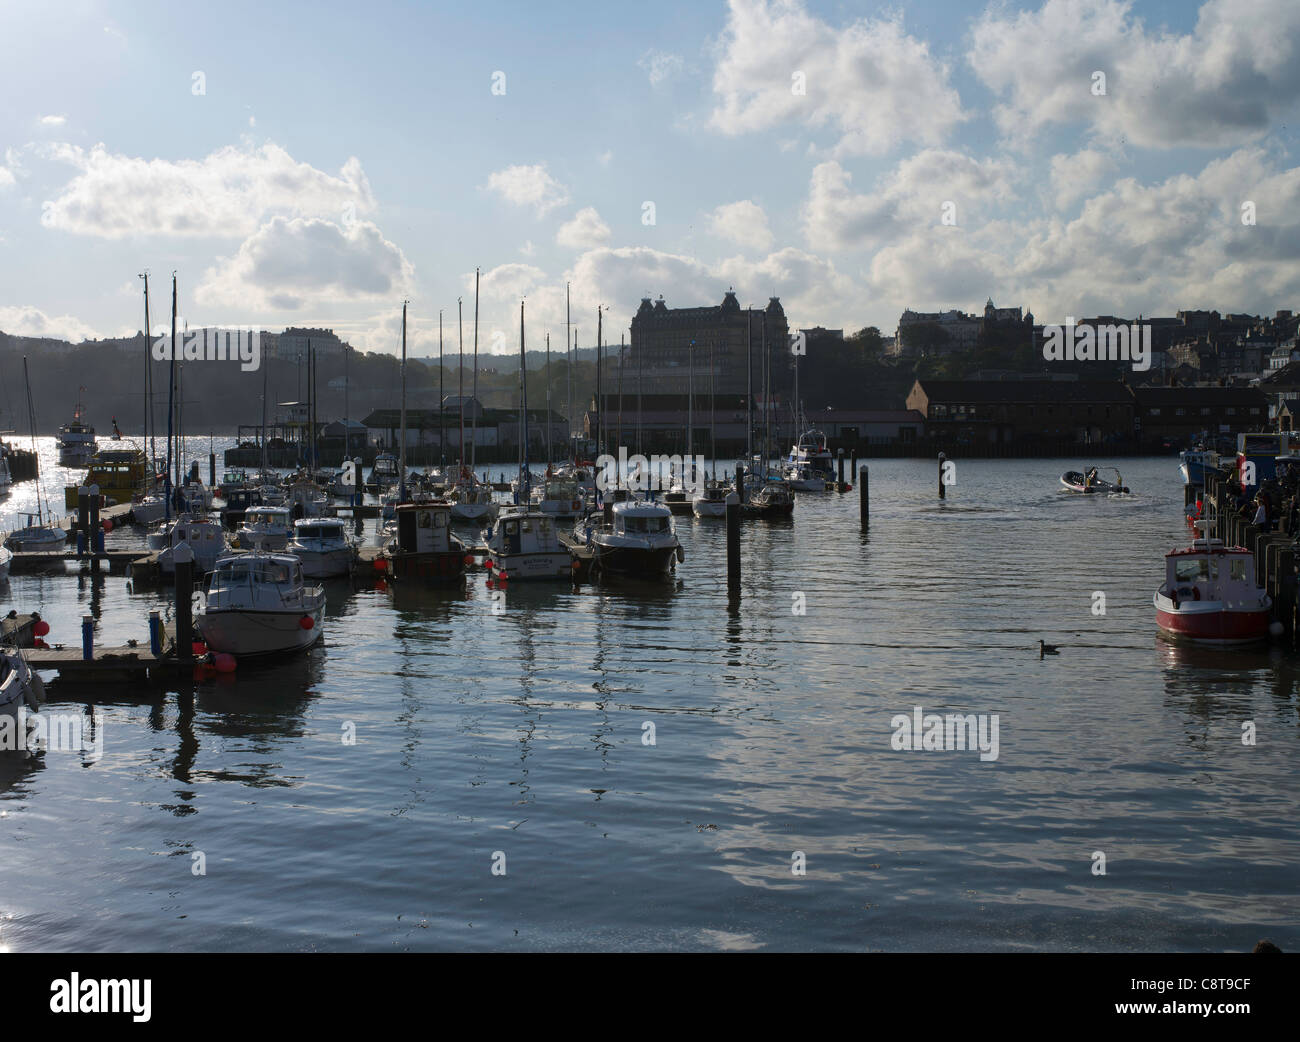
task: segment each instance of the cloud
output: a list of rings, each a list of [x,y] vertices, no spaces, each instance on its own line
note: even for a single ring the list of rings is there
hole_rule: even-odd
[[[1037,132],[1052,124],[1086,123],[1102,134],[1150,147],[1198,146],[1223,148],[1252,140],[1267,131],[1274,117],[1289,110],[1300,94],[1300,7],[1290,0],[1209,0],[1201,6],[1193,33],[1150,33],[1123,0],[1047,0],[1039,10],[1014,12],[1002,7],[988,9],[972,29],[969,61],[979,79],[1001,99],[993,114],[1004,135],[1020,143],[1031,141]],[[1105,73],[1105,95],[1092,91],[1096,72]]]
[[[595,208],[587,207],[580,210],[574,217],[559,228],[556,238],[557,244],[573,248],[584,248],[602,245],[610,238],[611,230]]]
[[[761,207],[748,199],[720,206],[709,215],[709,228],[712,233],[746,248],[759,251],[769,249],[773,240],[766,213]]]
[[[740,134],[792,123],[830,129],[838,138],[832,152],[836,155],[885,153],[906,139],[936,145],[964,116],[957,91],[950,86],[948,66],[930,54],[928,44],[906,34],[900,15],[886,19],[863,19],[836,27],[810,14],[799,0],[730,0],[728,20],[718,51],[712,88],[720,101],[709,119],[712,126],[727,134]]]
[[[1015,170],[1008,161],[991,159],[979,160],[956,151],[929,148],[899,162],[895,168],[879,178],[874,190],[866,195],[852,192],[852,177],[839,162],[831,160],[813,168],[809,197],[803,209],[804,235],[813,250],[826,251],[878,247],[916,230],[941,225],[945,214],[951,213],[958,224],[976,222],[992,213],[998,206],[1014,198]]]
[[[40,118],[39,123],[44,126],[57,127],[66,124],[66,115],[47,115]]]
[[[1116,168],[1117,162],[1113,156],[1095,149],[1086,148],[1072,154],[1058,154],[1052,157],[1050,178],[1056,206],[1063,209],[1068,207],[1100,184],[1104,177]]]
[[[337,177],[295,160],[282,148],[269,142],[259,148],[226,146],[199,160],[150,160],[111,153],[101,144],[88,151],[66,144],[48,146],[42,151],[50,158],[78,167],[80,172],[45,209],[45,226],[82,235],[114,238],[149,235],[238,238],[254,234],[267,216],[338,217],[364,213],[374,208],[374,199],[358,158],[349,158]]]
[[[37,308],[29,306],[0,306],[0,331],[17,336],[61,339],[75,343],[94,338],[98,335],[94,329],[78,319],[67,315],[52,317]]]
[[[570,197],[567,189],[552,177],[544,164],[530,165],[515,165],[490,174],[486,188],[495,192],[514,205],[534,207],[539,218],[549,211],[568,202]]]
[[[242,243],[235,257],[222,261],[207,271],[195,297],[200,304],[255,311],[297,311],[311,304],[395,296],[407,291],[413,276],[412,266],[397,246],[387,240],[373,223],[358,220],[342,226],[320,219],[275,217]]]
[[[637,65],[647,73],[651,85],[656,86],[681,73],[684,67],[684,60],[680,55],[654,50],[649,50],[637,61]]]
[[[0,188],[3,188],[14,185],[16,181],[14,174],[5,166],[0,166]]]

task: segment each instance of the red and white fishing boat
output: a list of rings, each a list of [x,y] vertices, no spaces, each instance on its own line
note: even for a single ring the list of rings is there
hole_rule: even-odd
[[[1170,636],[1197,643],[1221,646],[1248,644],[1264,640],[1269,636],[1271,599],[1256,583],[1254,554],[1244,548],[1224,546],[1222,540],[1201,535],[1186,549],[1172,551],[1166,555],[1166,580],[1155,593],[1153,599],[1159,628]]]

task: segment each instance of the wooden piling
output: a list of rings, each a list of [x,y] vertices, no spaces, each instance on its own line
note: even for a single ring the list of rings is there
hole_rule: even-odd
[[[944,481],[944,467],[946,460],[946,455],[941,452],[938,457],[939,473],[939,480],[938,491],[940,499],[946,499],[946,487]]]
[[[869,528],[869,469],[867,465],[863,465],[858,474],[858,481],[860,516],[860,524],[863,529]]]
[[[85,614],[82,618],[82,655],[83,661],[92,661],[94,657],[94,616]]]
[[[735,475],[736,490],[738,495],[739,503],[743,504],[747,502],[747,494],[745,480],[745,466],[737,464]]]
[[[727,547],[727,570],[729,591],[733,596],[739,594],[741,579],[740,536],[740,526],[741,508],[739,503],[728,503],[726,509]]]
[[[215,452],[209,452],[209,489],[216,489],[216,459]]]

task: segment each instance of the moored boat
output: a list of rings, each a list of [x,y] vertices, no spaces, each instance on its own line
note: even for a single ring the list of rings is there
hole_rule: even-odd
[[[569,579],[572,574],[572,555],[559,540],[555,518],[543,512],[522,507],[506,507],[497,517],[490,532],[484,532],[489,565],[498,575],[510,580]]]
[[[270,506],[262,505],[246,509],[243,523],[236,532],[236,540],[240,548],[270,551],[283,551],[294,532],[289,508],[284,506]]]
[[[355,546],[348,533],[346,524],[342,519],[318,517],[295,520],[293,536],[285,549],[301,562],[304,575],[309,578],[331,578],[349,574],[356,558]]]
[[[672,513],[664,504],[651,499],[636,498],[614,503],[611,508],[611,522],[606,523],[601,514],[593,514],[575,526],[573,537],[576,544],[590,548],[593,552],[593,569],[602,574],[652,577],[665,575],[674,570],[677,562],[684,560],[684,552],[675,533]]]
[[[1241,547],[1225,547],[1221,539],[1200,537],[1185,549],[1172,551],[1166,555],[1166,579],[1153,596],[1158,628],[1170,636],[1202,644],[1224,646],[1248,644],[1264,640],[1269,636],[1271,599],[1256,583],[1254,553]]]
[[[85,479],[78,484],[65,487],[65,507],[75,509],[78,504],[78,486],[97,485],[108,504],[131,502],[136,496],[154,492],[157,486],[156,474],[142,449],[100,449],[91,459]]]
[[[195,618],[195,629],[212,652],[232,654],[237,658],[303,650],[319,640],[325,604],[324,588],[304,585],[302,564],[292,555],[256,551],[221,557],[212,575],[205,596],[205,609]]]
[[[187,544],[192,552],[194,574],[203,574],[214,569],[219,558],[227,553],[229,549],[220,523],[205,517],[183,513],[170,521],[166,521],[147,536],[147,544],[151,550],[158,550],[158,566],[164,574],[175,574],[175,550],[182,544]]]
[[[38,708],[43,700],[43,685],[39,677],[31,668],[21,650],[17,648],[0,647],[0,716],[16,720],[21,709],[25,707]]]
[[[739,503],[739,497],[733,486],[724,481],[716,479],[709,479],[704,483],[704,487],[693,497],[692,508],[696,518],[725,518],[728,505]]]
[[[60,426],[58,435],[60,462],[66,465],[84,465],[94,454],[96,449],[95,430],[83,421],[83,407],[79,399],[72,420]]]
[[[451,530],[451,503],[439,500],[399,504],[395,511],[395,534],[382,550],[380,558],[391,575],[398,579],[420,579],[433,582],[451,582],[463,579],[467,551],[463,543]]]

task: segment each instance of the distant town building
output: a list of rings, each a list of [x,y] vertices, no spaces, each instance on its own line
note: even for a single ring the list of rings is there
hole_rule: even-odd
[[[293,361],[300,357],[305,362],[307,358],[309,344],[319,358],[342,355],[346,346],[331,329],[322,329],[290,327],[280,334],[273,353],[267,356]]]

